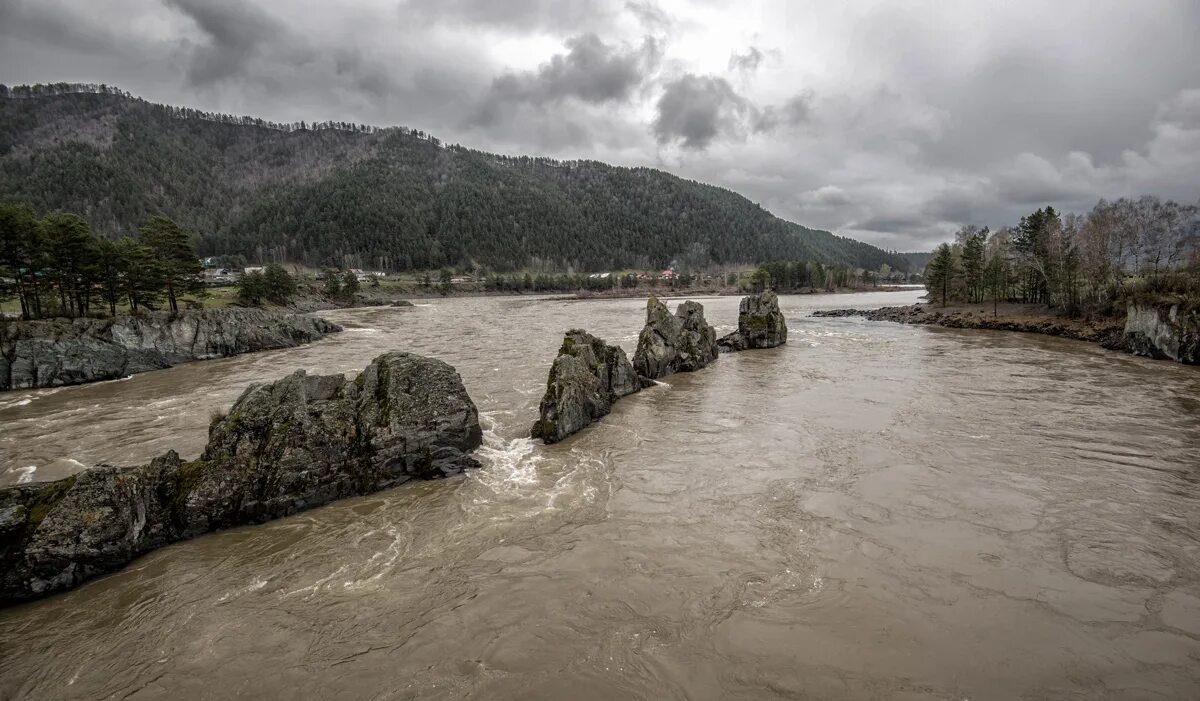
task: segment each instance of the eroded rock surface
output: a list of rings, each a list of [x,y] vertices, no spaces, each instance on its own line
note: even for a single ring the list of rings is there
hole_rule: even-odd
[[[1159,306],[1139,304],[1130,304],[1127,310],[1127,316],[1122,341],[1125,350],[1136,355],[1172,360],[1179,363],[1200,364],[1200,312],[1184,310],[1179,304]]]
[[[633,361],[633,366],[638,375],[652,380],[679,372],[688,372],[698,370],[716,360],[718,352],[715,330],[705,320],[702,304],[687,300],[678,306],[675,313],[671,314],[667,307],[655,297],[651,296],[647,303],[647,318],[645,326],[639,336],[638,344]]]
[[[99,466],[54,482],[0,488],[0,605],[71,587],[89,578],[118,568],[139,555],[172,542],[222,528],[267,521],[345,497],[369,493],[417,478],[437,478],[478,465],[469,455],[483,440],[477,412],[455,369],[439,360],[393,351],[378,357],[352,382],[340,375],[312,376],[301,370],[276,382],[250,385],[225,416],[215,418],[209,430],[209,443],[199,460],[183,461],[172,451],[146,465],[134,467]]]
[[[0,390],[60,386],[115,379],[145,371],[165,368],[189,361],[224,357],[248,352],[299,346],[319,339],[326,334],[341,331],[341,327],[319,318],[257,309],[216,309],[183,312],[176,315],[160,312],[106,319],[57,319],[0,323]]]
[[[777,295],[772,291],[768,290],[758,294],[743,297],[739,306],[738,330],[719,339],[718,346],[722,351],[738,351],[750,349],[770,348],[785,344],[787,339],[787,329],[784,317],[779,308]]]
[[[565,334],[563,343],[549,373],[546,392],[539,406],[540,417],[531,430],[531,436],[548,444],[559,441],[609,413],[612,405],[617,399],[640,390],[642,385],[623,349],[578,329],[572,329]]]

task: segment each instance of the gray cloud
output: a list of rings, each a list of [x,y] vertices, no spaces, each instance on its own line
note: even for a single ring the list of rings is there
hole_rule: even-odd
[[[740,121],[753,112],[753,106],[735,91],[726,79],[715,76],[702,76],[688,73],[668,83],[656,106],[657,115],[653,123],[653,133],[660,144],[679,142],[687,149],[704,149],[723,131],[736,131]]]
[[[646,37],[639,47],[623,47],[606,44],[597,36],[589,33],[570,38],[565,43],[568,50],[566,54],[557,54],[535,71],[520,73],[508,73],[495,79],[485,102],[488,110],[496,103],[519,102],[542,104],[570,97],[592,103],[627,100],[661,58],[661,50],[654,38]]]
[[[623,8],[616,0],[595,0],[584,2],[553,0],[505,0],[501,2],[494,0],[407,0],[399,4],[400,19],[428,25],[453,23],[524,30],[542,29],[571,30],[586,27],[609,26]]]
[[[210,84],[243,73],[248,62],[256,53],[262,41],[279,40],[279,34],[285,30],[280,23],[253,6],[236,0],[165,0],[166,4],[189,17],[207,35],[208,43],[191,47],[187,77],[191,84],[201,86]]]

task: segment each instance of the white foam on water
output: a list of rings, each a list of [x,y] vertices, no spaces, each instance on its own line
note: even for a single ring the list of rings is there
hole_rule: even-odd
[[[33,482],[33,474],[37,471],[37,466],[32,465],[6,469],[6,475],[17,475],[15,483],[19,484]]]
[[[542,459],[535,451],[536,445],[533,439],[527,437],[505,440],[493,431],[489,429],[484,431],[484,442],[476,454],[488,466],[478,474],[479,481],[496,492],[512,491],[538,483],[537,465]]]

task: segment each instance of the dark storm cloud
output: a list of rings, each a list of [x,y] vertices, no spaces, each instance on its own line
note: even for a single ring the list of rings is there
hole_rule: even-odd
[[[258,51],[260,43],[264,41],[279,41],[286,30],[281,23],[249,4],[236,0],[164,0],[167,5],[192,19],[207,37],[208,43],[191,48],[187,73],[188,80],[192,85],[204,86],[240,74],[245,70],[248,62]]]
[[[526,102],[541,104],[571,97],[590,103],[627,100],[642,82],[647,73],[655,67],[661,57],[661,50],[654,38],[646,37],[639,47],[624,47],[607,44],[594,34],[584,34],[568,39],[565,43],[568,50],[565,54],[557,54],[535,71],[505,74],[495,79],[484,107],[485,112],[491,112],[493,103]]]
[[[706,148],[722,131],[732,131],[736,129],[739,121],[754,109],[751,104],[735,91],[728,81],[718,76],[700,76],[688,73],[666,84],[664,91],[656,106],[657,115],[652,126],[655,137],[662,144],[680,142],[684,148],[697,150]]]

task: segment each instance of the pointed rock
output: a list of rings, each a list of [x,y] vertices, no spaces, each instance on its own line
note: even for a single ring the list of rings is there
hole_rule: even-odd
[[[548,444],[559,441],[609,413],[616,399],[641,390],[641,384],[623,349],[576,328],[565,334],[563,343],[550,371],[545,394],[540,404],[540,417],[531,430],[531,436]]]
[[[721,338],[718,343],[722,351],[737,351],[760,348],[770,348],[785,344],[787,339],[787,329],[785,319],[779,308],[777,295],[773,291],[767,290],[761,293],[742,298],[739,308],[738,330]]]
[[[692,301],[686,301],[680,304],[673,316],[666,306],[652,295],[647,301],[647,322],[640,335],[633,362],[634,369],[642,377],[655,379],[679,372],[689,372],[701,369],[717,358],[716,334],[712,326],[706,322],[702,305]]]

